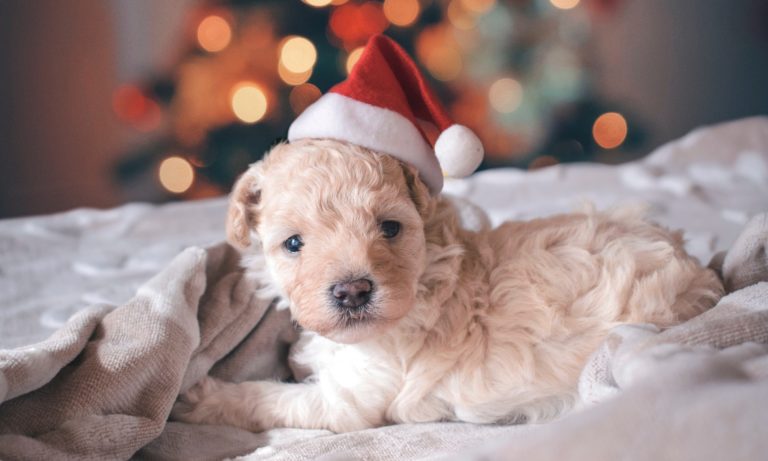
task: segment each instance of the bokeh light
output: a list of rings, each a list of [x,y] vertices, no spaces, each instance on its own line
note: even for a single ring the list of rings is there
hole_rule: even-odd
[[[354,46],[363,44],[367,39],[374,35],[381,33],[389,26],[389,22],[385,16],[383,11],[382,4],[378,2],[369,1],[364,3],[346,3],[334,9],[329,20],[329,28],[333,35],[343,41],[346,46]]]
[[[464,65],[460,43],[456,38],[455,30],[449,24],[441,24],[422,29],[416,39],[415,46],[417,58],[437,80],[450,81],[455,79],[461,74]]]
[[[580,0],[550,0],[550,2],[555,8],[566,10],[574,8],[580,3]]]
[[[113,109],[118,117],[124,121],[133,122],[141,119],[145,114],[147,107],[147,99],[139,88],[134,85],[122,85],[116,89],[113,95]]]
[[[418,0],[384,0],[383,7],[384,16],[394,25],[403,27],[411,25],[418,18],[420,11],[420,6]]]
[[[197,37],[200,47],[209,52],[217,52],[222,50],[228,46],[232,38],[232,31],[230,25],[223,17],[216,15],[211,15],[204,18],[200,23],[197,29]]]
[[[345,66],[347,74],[351,73],[353,68],[358,61],[363,53],[364,47],[358,47],[351,51],[348,56],[346,62]]]
[[[515,111],[521,104],[523,97],[523,89],[520,83],[516,80],[512,78],[501,78],[493,83],[489,89],[489,101],[492,107],[497,111],[501,113],[510,113]]]
[[[599,116],[594,123],[592,130],[593,137],[596,143],[601,147],[605,149],[612,149],[621,145],[626,139],[628,132],[628,126],[626,120],[621,114],[614,112],[608,112]]]
[[[235,86],[232,92],[231,99],[231,107],[233,112],[237,118],[246,123],[254,123],[262,119],[266,113],[268,107],[266,95],[259,85],[252,82],[244,82]]]
[[[287,84],[293,86],[299,85],[307,82],[310,78],[313,72],[311,68],[308,71],[296,73],[289,70],[280,62],[278,66],[278,74],[282,81]]]
[[[312,69],[316,62],[317,58],[317,52],[315,46],[307,38],[298,36],[292,36],[284,40],[280,49],[280,62],[289,72],[300,74]]]
[[[496,5],[496,0],[459,0],[464,8],[477,14],[483,14],[488,12]]]
[[[449,21],[455,28],[462,30],[469,30],[475,27],[476,24],[475,15],[465,8],[460,0],[452,0],[447,9],[446,14]]]
[[[116,89],[113,94],[112,103],[113,109],[117,117],[123,121],[142,131],[150,131],[159,127],[162,120],[162,112],[160,106],[152,99],[146,96],[140,88],[134,85],[122,85]]]
[[[185,192],[192,186],[195,178],[194,170],[191,164],[184,158],[177,156],[172,156],[163,160],[159,166],[158,175],[159,180],[162,186],[170,192],[178,194]]]
[[[334,0],[301,0],[306,4],[318,8],[327,6],[334,2],[332,1]]]
[[[306,84],[302,84],[292,89],[289,98],[289,102],[292,109],[296,115],[301,114],[306,108],[317,100],[321,95],[320,89],[316,86],[307,82]]]
[[[463,63],[461,55],[457,49],[449,45],[444,45],[431,50],[427,55],[424,64],[433,76],[437,79],[443,81],[449,81],[458,77],[462,71]]]

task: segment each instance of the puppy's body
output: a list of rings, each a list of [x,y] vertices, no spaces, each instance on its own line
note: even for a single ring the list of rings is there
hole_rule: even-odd
[[[209,380],[191,391],[176,415],[187,421],[230,424],[254,430],[283,426],[348,431],[392,423],[449,420],[483,422],[536,420],[555,416],[575,402],[576,381],[581,368],[611,327],[624,322],[649,322],[663,327],[685,320],[710,307],[723,292],[718,278],[683,252],[681,236],[648,223],[634,211],[564,215],[526,222],[508,222],[495,229],[472,231],[462,229],[450,201],[432,198],[412,171],[392,158],[334,141],[306,141],[279,147],[241,181],[234,194],[229,230],[232,240],[255,250],[246,264],[267,288],[286,302],[298,323],[308,330],[294,349],[291,361],[308,376],[301,384],[254,382],[231,384]],[[328,301],[328,288],[338,281],[362,277],[373,281],[372,300],[360,309],[344,310]],[[401,222],[401,234],[389,240],[381,237],[380,223],[389,220]],[[286,253],[283,242],[293,234],[303,236],[304,246],[299,254]]]

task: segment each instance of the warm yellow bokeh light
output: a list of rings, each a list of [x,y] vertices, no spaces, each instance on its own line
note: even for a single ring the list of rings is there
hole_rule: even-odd
[[[246,82],[237,85],[232,91],[231,100],[231,105],[233,112],[237,118],[246,123],[254,123],[262,119],[267,111],[267,99],[265,93],[256,83]]]
[[[597,118],[593,126],[592,131],[593,137],[598,145],[605,149],[612,149],[621,145],[625,140],[628,133],[628,126],[626,120],[621,114],[614,112],[609,112],[601,115]]]
[[[420,10],[420,6],[418,0],[384,0],[383,7],[383,11],[385,16],[392,24],[403,27],[411,25],[418,17]]]
[[[315,7],[324,7],[329,5],[334,1],[332,0],[301,0],[306,4]]]
[[[480,14],[486,13],[492,9],[496,5],[496,0],[459,0],[464,8],[475,13]]]
[[[209,52],[217,52],[223,50],[230,43],[232,36],[231,28],[228,22],[220,16],[212,15],[203,19],[200,23],[197,30],[197,37],[199,45],[205,50]]]
[[[308,81],[312,75],[313,69],[298,73],[288,70],[281,62],[278,66],[278,74],[282,81],[287,84],[294,86],[302,84]]]
[[[518,81],[512,78],[501,78],[493,83],[489,89],[489,101],[492,107],[497,111],[503,113],[510,113],[515,111],[521,104],[523,96],[523,91],[522,87]]]
[[[298,36],[293,36],[286,39],[283,43],[280,50],[280,63],[289,71],[295,73],[303,73],[312,69],[316,62],[317,58],[317,52],[315,46],[306,38]]]
[[[469,30],[475,27],[476,24],[475,15],[466,9],[465,8],[460,0],[452,0],[447,9],[446,14],[450,23],[457,29],[465,30]]]
[[[193,166],[185,159],[178,156],[172,156],[163,160],[159,166],[158,175],[161,185],[167,190],[173,193],[182,193],[188,190],[193,184],[195,176]]]
[[[346,66],[347,75],[351,73],[354,66],[360,58],[365,47],[358,47],[350,52],[347,58],[345,68]]]
[[[458,50],[451,46],[446,45],[430,50],[425,60],[425,65],[432,75],[439,80],[444,81],[449,81],[458,77],[462,71],[463,65],[462,59]]]
[[[580,0],[550,0],[550,2],[555,8],[566,10],[571,9],[577,6],[580,2]]]

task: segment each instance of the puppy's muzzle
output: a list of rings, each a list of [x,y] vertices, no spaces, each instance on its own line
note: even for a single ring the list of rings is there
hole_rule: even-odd
[[[370,280],[361,278],[356,280],[336,284],[331,287],[331,297],[336,306],[340,308],[354,309],[364,305],[370,301],[373,290],[373,284]]]

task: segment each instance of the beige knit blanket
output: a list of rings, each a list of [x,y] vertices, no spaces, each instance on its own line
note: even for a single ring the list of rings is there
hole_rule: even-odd
[[[226,379],[286,378],[290,375],[284,363],[288,347],[296,337],[286,311],[275,311],[268,300],[255,298],[253,284],[238,267],[236,253],[225,244],[208,249],[190,248],[178,255],[168,267],[140,288],[133,299],[118,307],[94,306],[74,315],[63,328],[41,343],[12,350],[0,350],[0,438],[0,459],[59,460],[74,459],[85,460],[127,459],[139,450],[138,456],[158,458],[195,459],[215,458],[244,453],[263,444],[260,436],[233,428],[193,426],[166,422],[176,397],[208,372]]]
[[[237,254],[227,246],[186,249],[164,270],[140,288],[133,299],[118,307],[95,306],[80,312],[50,338],[35,345],[0,352],[0,459],[163,459],[213,459],[250,453],[248,459],[313,459],[331,452],[338,459],[432,459],[473,444],[486,443],[481,451],[464,453],[456,459],[559,459],[566,449],[572,459],[698,459],[687,455],[706,453],[732,453],[731,459],[746,459],[768,446],[763,432],[768,424],[768,283],[754,283],[768,279],[765,245],[768,240],[768,218],[757,216],[725,257],[722,268],[727,284],[738,289],[707,313],[662,333],[646,325],[621,326],[597,351],[583,373],[580,390],[587,409],[550,424],[538,426],[481,426],[453,423],[402,425],[336,435],[323,431],[275,430],[260,435],[228,427],[198,426],[165,421],[177,396],[208,372],[225,379],[286,378],[285,356],[295,334],[285,311],[275,311],[268,300],[255,298],[256,287],[237,266]],[[500,448],[487,448],[490,440]]]

